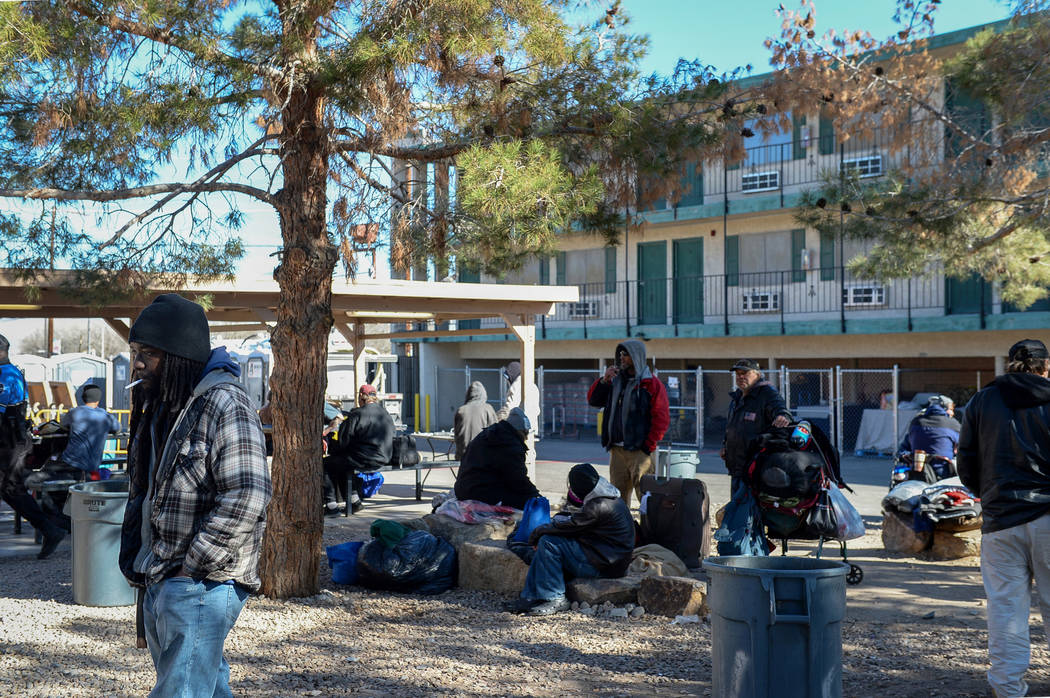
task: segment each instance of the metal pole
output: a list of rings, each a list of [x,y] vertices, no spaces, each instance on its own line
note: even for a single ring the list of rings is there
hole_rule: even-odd
[[[545,394],[544,369],[541,364],[536,371],[539,396],[539,424],[536,429],[537,435],[542,439],[544,435],[544,423],[543,416],[544,412]]]
[[[896,452],[900,437],[899,420],[900,387],[899,382],[899,366],[895,363],[892,370],[892,384],[891,388],[893,392],[893,453]]]
[[[844,430],[843,419],[843,406],[842,371],[841,366],[836,365],[834,371],[834,378],[835,382],[832,400],[835,408],[836,432],[836,447],[841,455],[843,448],[843,434]]]
[[[696,388],[695,392],[696,414],[696,443],[698,451],[704,447],[703,433],[703,424],[705,416],[703,405],[703,378],[702,367],[698,366],[695,370],[695,374]]]

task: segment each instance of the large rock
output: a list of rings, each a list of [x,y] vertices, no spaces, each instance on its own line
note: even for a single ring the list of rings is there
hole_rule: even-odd
[[[637,603],[638,591],[642,578],[635,576],[619,578],[581,578],[570,581],[567,585],[567,596],[572,600],[580,602],[586,602],[593,606],[608,602],[616,604]]]
[[[649,576],[642,578],[638,591],[638,604],[645,608],[647,614],[655,614],[669,617],[695,615],[702,617],[709,613],[706,605],[707,585],[700,581],[686,577],[671,577]]]
[[[927,555],[928,559],[935,560],[952,560],[970,557],[976,557],[980,555],[981,545],[981,532],[977,530],[954,532],[934,529],[932,545]]]
[[[505,541],[514,529],[517,522],[513,520],[507,523],[499,519],[493,519],[484,523],[466,524],[445,515],[430,514],[421,518],[408,521],[403,524],[407,527],[418,530],[427,530],[434,535],[448,541],[458,552],[464,543],[488,540],[496,540]]]
[[[910,517],[906,519],[895,511],[885,511],[882,529],[882,538],[884,549],[889,552],[901,553],[913,555],[926,549],[930,545],[933,535],[931,531],[915,532],[910,525]]]
[[[506,547],[505,541],[479,541],[477,542],[462,542],[458,550],[459,572],[459,586],[464,589],[489,591],[517,595],[523,589],[528,568],[520,558]]]

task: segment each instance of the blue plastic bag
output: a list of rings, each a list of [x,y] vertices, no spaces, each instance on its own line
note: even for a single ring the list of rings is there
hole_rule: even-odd
[[[351,585],[357,583],[357,562],[360,550],[364,543],[360,541],[352,541],[325,547],[329,565],[332,571],[332,579],[334,583]]]
[[[379,492],[384,482],[383,475],[378,472],[368,473],[356,472],[355,477],[360,483],[361,494],[362,498],[370,498]]]
[[[543,496],[530,498],[525,505],[522,518],[516,530],[511,539],[512,542],[518,542],[527,543],[533,530],[551,522],[549,501]]]

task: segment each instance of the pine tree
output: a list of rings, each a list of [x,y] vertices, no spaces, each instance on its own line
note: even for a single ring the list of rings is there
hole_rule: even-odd
[[[273,331],[274,491],[262,561],[263,593],[277,596],[308,595],[317,591],[322,527],[319,509],[322,473],[316,414],[323,399],[333,273],[357,224],[381,224],[396,268],[409,269],[432,260],[443,271],[453,260],[498,272],[553,250],[555,234],[571,227],[616,239],[641,177],[657,183],[644,196],[654,198],[670,192],[683,165],[721,152],[727,125],[752,113],[752,99],[730,93],[733,79],[697,62],[681,62],[673,77],[641,77],[636,67],[647,40],[632,35],[616,1],[591,24],[570,26],[570,4],[557,0],[194,0],[58,0],[0,4],[0,196],[24,202],[0,218],[5,266],[20,270],[29,288],[54,261],[76,270],[77,293],[93,289],[93,304],[146,288],[160,276],[171,286],[199,277],[230,277],[254,231],[242,229],[245,205],[265,204],[276,213],[283,244],[274,274],[282,294]],[[397,171],[404,162],[415,172],[456,172],[454,197],[432,196],[422,177]]]

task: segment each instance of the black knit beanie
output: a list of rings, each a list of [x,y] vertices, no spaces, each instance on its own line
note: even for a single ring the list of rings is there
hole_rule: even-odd
[[[570,491],[580,499],[585,499],[587,495],[591,493],[599,481],[599,475],[594,467],[590,463],[575,464],[570,471],[568,477],[569,487]]]
[[[8,351],[10,344],[6,337],[0,334],[0,351]]]
[[[212,354],[208,322],[203,309],[200,305],[177,294],[161,294],[141,312],[130,329],[129,342],[135,342],[162,350],[167,353],[205,364]]]
[[[512,383],[521,375],[521,363],[518,361],[510,361],[504,368],[504,375],[509,382]]]

